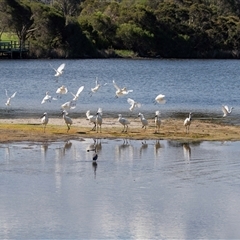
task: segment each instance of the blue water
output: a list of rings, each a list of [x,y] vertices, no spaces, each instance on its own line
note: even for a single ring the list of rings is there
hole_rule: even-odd
[[[0,109],[4,115],[6,107],[4,103],[6,102],[5,89],[7,89],[10,95],[17,90],[17,95],[12,101],[11,112],[15,117],[32,116],[38,115],[46,111],[52,114],[59,114],[61,104],[72,99],[72,95],[69,93],[57,101],[42,105],[40,104],[47,90],[53,97],[58,87],[64,85],[68,88],[70,92],[76,93],[77,89],[82,85],[85,87],[79,98],[76,109],[72,110],[72,115],[79,116],[83,116],[88,109],[94,112],[101,106],[106,117],[109,114],[114,116],[119,113],[129,114],[129,105],[127,102],[127,97],[131,98],[143,104],[141,109],[134,110],[136,114],[140,112],[151,115],[154,111],[159,110],[162,112],[162,116],[172,116],[178,114],[192,112],[196,114],[219,117],[222,117],[221,106],[223,104],[234,106],[232,117],[235,121],[239,116],[239,107],[240,99],[239,90],[240,86],[239,69],[239,60],[143,60],[117,59],[95,60],[64,60],[1,60],[0,63],[1,68]],[[121,98],[115,98],[115,90],[112,84],[113,78],[120,87],[124,86],[134,91],[126,96]],[[62,62],[66,62],[65,73],[60,77],[58,82],[55,82],[54,71],[49,64],[57,68]],[[95,94],[91,97],[89,94],[90,89],[95,86],[95,78],[98,77],[100,83],[108,82],[108,85],[104,86]],[[156,96],[160,93],[166,95],[166,104],[162,105],[153,103]]]
[[[144,142],[133,140],[124,143],[122,139],[110,140],[106,139],[98,140],[97,145],[98,157],[97,164],[92,164],[92,153],[87,151],[94,143],[92,139],[79,139],[66,142],[31,143],[25,142],[0,145],[0,239],[7,239],[240,239],[240,233],[239,225],[240,219],[240,164],[239,160],[240,148],[240,142],[213,142],[181,143],[174,141],[162,141],[156,142],[152,140]]]

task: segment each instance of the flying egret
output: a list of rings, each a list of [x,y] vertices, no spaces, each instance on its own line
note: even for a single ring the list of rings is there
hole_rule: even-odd
[[[49,120],[47,112],[45,112],[41,117],[41,123],[43,126],[44,132],[45,134],[46,125],[47,125]]]
[[[234,108],[233,107],[229,108],[229,107],[225,105],[226,106],[222,105],[223,117],[225,117],[230,114],[231,114],[231,113]]]
[[[74,97],[73,100],[74,101],[78,100],[80,93],[83,91],[84,87],[85,86],[81,86],[81,88],[80,86],[76,94],[73,94],[71,91],[71,93],[73,96]]]
[[[68,90],[63,84],[62,86],[57,89],[56,92],[58,94],[67,94]]]
[[[42,101],[41,104],[43,104],[47,102],[51,102],[53,100],[57,100],[57,99],[49,95],[49,92],[47,91],[45,96]]]
[[[161,122],[160,115],[160,111],[156,111],[155,114],[155,133],[158,133],[160,129]]]
[[[70,110],[71,109],[75,109],[76,107],[76,101],[70,100],[72,101],[69,101],[61,105],[62,110],[65,110],[66,112]]]
[[[87,120],[90,120],[88,121],[94,123],[94,127],[91,129],[93,130],[91,131],[96,130],[96,116],[95,115],[91,115],[90,112],[90,111],[89,109],[86,113]]]
[[[65,66],[65,63],[62,63],[56,70],[50,63],[50,66],[54,69],[55,73],[54,77],[55,76],[58,77],[63,74]]]
[[[122,132],[127,132],[128,128],[128,126],[130,123],[127,119],[123,118],[121,114],[118,114],[119,117],[118,120],[123,126],[123,128]]]
[[[155,99],[155,103],[165,104],[166,102],[165,95],[161,94],[159,94]]]
[[[148,121],[147,120],[142,113],[139,113],[138,116],[138,118],[139,116],[142,124],[142,128],[146,129],[147,125],[148,125]]]
[[[184,125],[186,129],[186,133],[189,133],[189,129],[191,124],[192,117],[192,113],[190,111],[189,116],[190,117],[187,117],[184,121]]]
[[[70,130],[70,127],[72,124],[73,123],[71,118],[68,116],[66,115],[68,114],[64,109],[62,112],[63,118],[66,124],[68,129],[67,132]]]
[[[103,109],[99,108],[97,113],[96,116],[96,129],[98,134],[98,127],[100,130],[101,133],[102,118],[102,110]]]
[[[13,93],[9,98],[7,90],[5,88],[6,97],[7,95],[7,100],[5,104],[6,106],[10,106],[11,104],[11,99],[14,98],[17,92]]]
[[[129,110],[131,111],[135,110],[133,109],[137,107],[140,108],[141,106],[141,104],[137,102],[130,98],[128,98],[127,101],[131,106],[130,106]]]
[[[95,86],[95,87],[90,89],[92,90],[88,93],[91,94],[92,97],[92,93],[96,93],[102,85],[102,83],[101,85],[98,81],[98,77],[96,77]],[[104,83],[103,86],[107,85],[107,83]]]
[[[127,88],[125,87],[122,88],[118,87],[118,86],[115,82],[115,80],[113,80],[113,84],[116,89],[116,97],[120,97],[121,96],[126,95],[131,92],[133,92],[133,90],[127,90]]]

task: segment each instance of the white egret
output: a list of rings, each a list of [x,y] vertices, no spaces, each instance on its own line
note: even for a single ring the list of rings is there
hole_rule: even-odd
[[[146,129],[146,128],[148,125],[148,121],[147,120],[142,113],[139,113],[138,116],[138,118],[139,116],[142,124],[142,128]]]
[[[186,133],[189,133],[189,129],[191,124],[192,117],[192,113],[190,111],[189,116],[190,117],[187,117],[184,121],[184,125],[186,129]]]
[[[89,109],[86,113],[87,121],[88,119],[90,123],[91,121],[94,125],[95,126],[91,129],[93,130],[91,131],[96,130],[96,116],[95,115],[91,115],[90,112],[90,111]]]
[[[67,132],[70,130],[70,126],[71,126],[73,122],[71,118],[68,116],[66,115],[68,114],[64,109],[62,112],[63,118],[66,124],[68,129]]]
[[[161,94],[159,94],[155,99],[155,103],[165,104],[166,102],[165,95]]]
[[[73,96],[74,97],[73,100],[74,101],[78,100],[80,93],[83,91],[84,87],[85,86],[81,86],[81,88],[80,86],[76,94],[73,94],[71,91],[71,93]]]
[[[101,133],[102,118],[102,110],[103,109],[99,108],[97,113],[96,116],[96,129],[98,134],[98,127],[100,130]]]
[[[44,132],[45,134],[46,125],[47,125],[49,120],[47,112],[45,112],[41,117],[41,123],[43,126]]]
[[[57,89],[56,92],[58,94],[63,94],[61,95],[66,94],[68,93],[68,89],[63,85]]]
[[[56,70],[50,63],[50,66],[54,69],[55,73],[54,77],[55,76],[58,77],[63,74],[65,66],[65,63],[62,63]]]
[[[131,92],[133,92],[133,90],[127,90],[127,88],[125,87],[122,88],[118,87],[118,86],[113,79],[113,84],[116,89],[116,97],[120,97],[121,96],[126,95]]]
[[[226,106],[222,105],[223,117],[225,117],[229,115],[230,113],[231,115],[231,113],[234,108],[233,107],[229,108],[229,107],[225,105]]]
[[[121,114],[118,114],[119,117],[118,120],[123,126],[123,128],[122,132],[127,132],[128,128],[128,126],[130,123],[127,119],[123,118]]]
[[[51,102],[53,100],[57,100],[57,99],[49,95],[49,92],[47,91],[45,96],[42,101],[41,104],[43,104],[47,102]]]
[[[72,100],[70,101],[69,101],[61,105],[61,108],[67,112],[68,111],[71,109],[75,109],[76,107],[76,101]]]
[[[5,104],[6,106],[10,106],[11,104],[11,99],[14,98],[17,92],[14,92],[9,98],[7,90],[5,88],[6,97],[7,95],[7,100]]]
[[[155,114],[155,133],[158,133],[160,129],[161,123],[160,115],[160,111],[156,111]]]
[[[102,83],[101,85],[98,81],[98,77],[96,77],[95,86],[95,87],[90,89],[92,90],[88,93],[92,93],[90,94],[95,93],[96,93],[102,85]],[[107,85],[107,83],[104,83],[103,86]]]
[[[137,107],[140,108],[141,106],[141,104],[137,102],[130,98],[128,98],[127,101],[131,106],[130,106],[129,110],[131,111],[135,110],[133,109]]]

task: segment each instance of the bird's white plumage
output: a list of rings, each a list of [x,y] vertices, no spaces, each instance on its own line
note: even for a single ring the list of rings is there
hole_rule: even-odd
[[[55,76],[58,77],[63,74],[64,69],[65,67],[65,63],[62,63],[57,69],[55,68],[50,64],[50,66],[54,69],[55,73]]]
[[[125,132],[123,131],[127,132],[128,126],[130,124],[129,119],[128,121],[125,117],[124,119],[121,114],[118,114],[118,121],[123,125],[123,129],[122,132]]]
[[[45,96],[42,101],[41,104],[43,104],[47,102],[51,102],[53,100],[57,100],[57,99],[49,95],[49,92],[47,91]]]
[[[146,128],[148,125],[148,121],[147,120],[142,113],[139,113],[138,116],[138,118],[139,116],[142,124],[142,128],[146,129]]]
[[[14,98],[17,92],[14,92],[9,98],[7,90],[5,88],[5,92],[6,94],[7,100],[5,104],[6,106],[10,106],[11,104],[11,99]]]
[[[42,115],[41,119],[41,123],[44,127],[44,133],[45,131],[46,125],[47,125],[49,120],[47,112],[46,112]]]
[[[89,109],[86,113],[86,116],[89,121],[89,122],[94,124],[94,127],[91,129],[94,130],[96,129],[96,115],[92,115],[91,116],[90,111]]]
[[[127,88],[125,87],[121,88],[116,84],[115,80],[113,80],[113,84],[116,90],[115,94],[116,92],[116,97],[120,97],[121,96],[126,95],[131,92],[133,92],[133,90],[127,90]]]
[[[68,89],[63,85],[57,89],[56,92],[58,94],[67,94],[68,93]]]
[[[155,114],[155,132],[159,132],[161,124],[160,113],[160,111],[156,111]]]
[[[132,111],[136,108],[140,108],[141,106],[141,104],[137,102],[130,98],[128,98],[127,101],[131,106],[130,106],[129,110]]]
[[[72,101],[69,101],[61,105],[61,108],[67,112],[68,111],[71,109],[75,109],[76,107],[76,101],[70,100]]]
[[[155,101],[156,103],[165,104],[166,102],[165,95],[161,94],[160,94],[156,96]]]
[[[71,91],[71,93],[73,96],[74,97],[73,100],[74,101],[78,100],[79,97],[81,92],[83,91],[84,87],[85,86],[81,86],[81,88],[80,86],[76,94],[73,94]]]
[[[101,133],[102,118],[102,108],[99,108],[97,113],[96,116],[96,129],[98,133],[98,130],[99,128]]]
[[[186,129],[186,133],[189,133],[189,129],[191,124],[192,117],[192,113],[190,112],[188,117],[184,120],[184,124],[182,125],[184,125]]]
[[[66,124],[68,128],[67,133],[70,129],[70,125],[71,126],[73,122],[71,118],[68,116],[67,115],[68,113],[64,110],[63,109],[62,113],[64,121]]]
[[[226,104],[225,106],[223,105],[222,104],[223,117],[225,117],[229,115],[230,113],[231,115],[231,113],[234,108],[233,107],[229,108]]]

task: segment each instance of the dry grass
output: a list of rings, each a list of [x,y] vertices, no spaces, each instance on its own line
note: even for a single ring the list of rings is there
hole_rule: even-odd
[[[149,123],[147,130],[142,129],[139,120],[130,119],[131,123],[127,133],[122,133],[122,125],[115,119],[108,118],[110,119],[104,119],[104,123],[102,126],[102,132],[91,131],[93,125],[90,125],[89,122],[84,119],[73,119],[74,123],[69,132],[67,132],[67,128],[62,119],[51,119],[44,134],[42,125],[39,123],[39,119],[30,119],[0,120],[0,142],[23,141],[50,141],[85,138],[117,138],[140,139],[167,139],[185,141],[204,141],[202,140],[215,141],[240,140],[240,127],[225,124],[212,121],[200,120],[193,120],[191,125],[189,134],[186,133],[183,125],[183,121],[178,119],[164,119],[159,133],[155,133],[155,130],[153,121]]]

